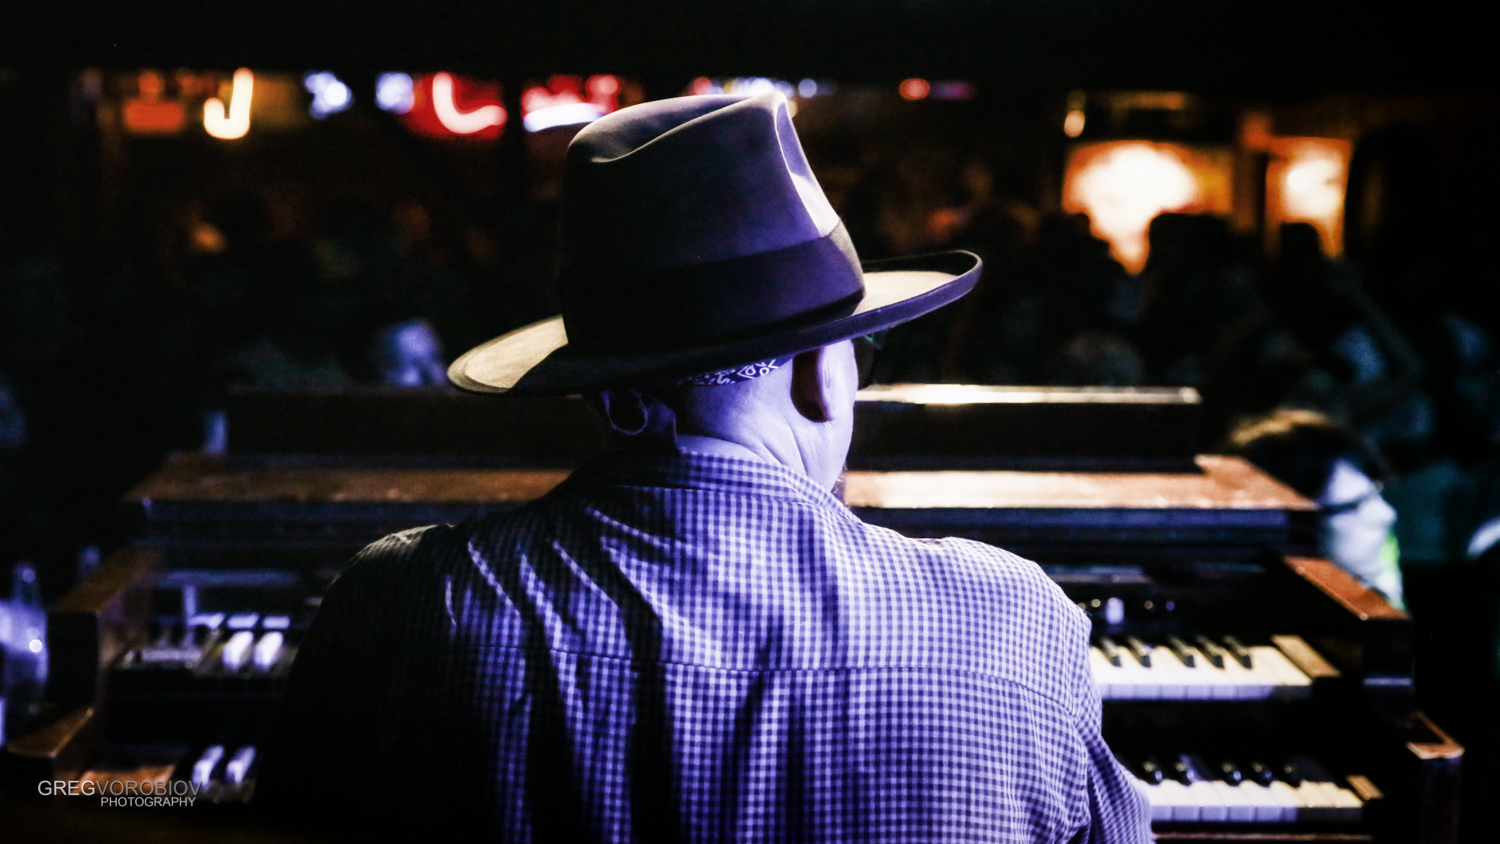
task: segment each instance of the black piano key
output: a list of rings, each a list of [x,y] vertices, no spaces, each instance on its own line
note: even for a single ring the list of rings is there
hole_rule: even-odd
[[[1295,788],[1300,786],[1304,782],[1304,777],[1301,770],[1296,766],[1288,763],[1280,766],[1276,772],[1277,778]]]
[[[1113,640],[1109,637],[1100,637],[1099,642],[1099,646],[1102,653],[1111,664],[1116,667],[1121,667],[1121,655],[1119,649]]]
[[[1137,771],[1138,776],[1145,782],[1152,784],[1160,784],[1165,780],[1166,776],[1158,760],[1153,756],[1147,756],[1142,759]]]
[[[1195,668],[1195,654],[1188,644],[1183,640],[1176,636],[1168,636],[1167,641],[1168,645],[1177,656],[1184,666],[1191,668]]]
[[[1237,785],[1243,782],[1245,778],[1242,770],[1235,764],[1233,760],[1224,760],[1218,767],[1217,771],[1219,778],[1223,781],[1232,785]]]
[[[146,631],[148,642],[155,645],[161,637],[163,632],[162,626],[159,620],[152,618],[147,622]]]
[[[1125,641],[1128,648],[1142,666],[1147,668],[1151,668],[1151,655],[1152,647],[1146,644],[1141,640],[1134,636],[1127,636]]]
[[[1189,785],[1193,782],[1201,779],[1187,754],[1182,754],[1175,759],[1170,767],[1170,776],[1185,785]]]
[[[186,633],[186,628],[184,622],[180,620],[175,620],[170,626],[168,635],[170,644],[174,646],[179,646],[183,644]]]
[[[1221,639],[1229,652],[1244,668],[1249,669],[1253,668],[1252,657],[1248,649],[1234,636],[1225,636]]]
[[[1223,648],[1206,636],[1200,634],[1194,638],[1200,652],[1215,668],[1223,668],[1228,654]]]
[[[206,644],[210,636],[211,632],[210,628],[203,624],[193,625],[192,632],[192,641],[195,646],[202,647]]]
[[[1260,785],[1269,787],[1276,779],[1275,773],[1265,762],[1255,761],[1250,764],[1249,775],[1252,780]]]

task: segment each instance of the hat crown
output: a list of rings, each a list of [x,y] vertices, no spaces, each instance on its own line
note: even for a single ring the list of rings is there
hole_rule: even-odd
[[[826,316],[830,309],[855,307],[865,291],[858,257],[810,169],[793,128],[785,97],[777,93],[753,97],[691,97],[634,106],[593,123],[573,139],[566,162],[563,219],[563,313],[569,344],[599,352],[638,353],[722,342]]]
[[[791,122],[787,101],[779,92],[752,97],[702,96],[657,101],[621,110],[585,127],[575,138],[568,152],[564,215],[565,251],[568,269],[604,265],[623,270],[688,266],[772,251],[827,236],[840,222],[811,170]]]

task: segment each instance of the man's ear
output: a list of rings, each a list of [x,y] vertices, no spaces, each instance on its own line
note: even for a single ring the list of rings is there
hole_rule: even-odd
[[[810,421],[820,423],[831,421],[833,417],[832,398],[829,394],[830,379],[826,378],[823,370],[830,362],[825,348],[819,348],[797,354],[793,360],[793,374],[791,392],[793,404],[801,415]]]

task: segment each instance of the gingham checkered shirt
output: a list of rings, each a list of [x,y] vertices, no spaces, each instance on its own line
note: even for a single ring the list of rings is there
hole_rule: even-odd
[[[624,453],[586,465],[551,494],[511,513],[391,535],[360,553],[331,587],[297,656],[258,787],[257,802],[294,814],[385,830],[477,829],[501,841],[775,842],[790,841],[1149,841],[1147,805],[1100,737],[1100,704],[1087,661],[1089,621],[1034,564],[991,546],[960,539],[916,540],[865,523],[804,475],[776,465],[716,456]]]

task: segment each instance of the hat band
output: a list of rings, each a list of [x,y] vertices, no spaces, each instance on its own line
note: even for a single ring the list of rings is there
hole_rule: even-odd
[[[654,270],[626,275],[564,270],[565,324],[570,347],[600,355],[666,352],[741,339],[823,320],[854,309],[865,295],[859,260],[842,223],[827,236],[777,250],[702,264]]]

